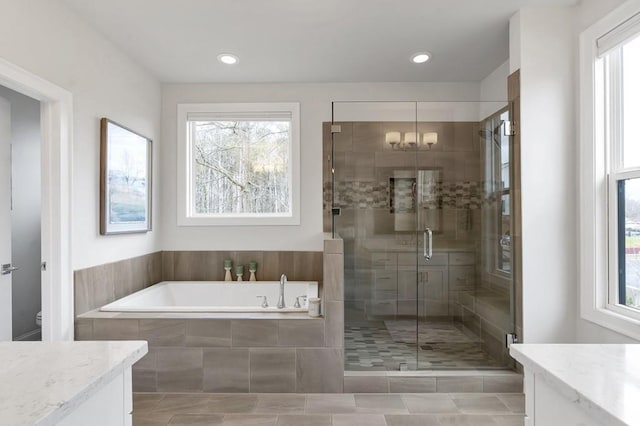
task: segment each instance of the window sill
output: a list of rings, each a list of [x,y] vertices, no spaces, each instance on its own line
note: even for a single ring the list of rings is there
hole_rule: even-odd
[[[248,215],[230,215],[228,216],[213,217],[203,216],[182,216],[178,218],[178,226],[266,226],[300,226],[300,217],[296,215],[281,216],[279,215],[266,216]]]
[[[634,339],[640,340],[640,321],[604,308],[584,309],[580,316],[586,320],[610,330]]]

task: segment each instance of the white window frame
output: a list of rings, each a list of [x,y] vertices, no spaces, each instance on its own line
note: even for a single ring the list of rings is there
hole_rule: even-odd
[[[579,180],[580,208],[579,259],[580,315],[584,319],[635,339],[640,339],[640,312],[610,301],[617,300],[618,267],[617,228],[617,181],[622,178],[634,177],[627,171],[621,171],[617,166],[621,165],[617,134],[622,130],[618,124],[607,128],[606,114],[619,114],[619,100],[605,92],[604,78],[605,74],[604,61],[599,61],[598,41],[607,35],[609,43],[619,31],[613,31],[640,13],[640,0],[630,0],[580,34],[580,93]],[[605,111],[605,95],[610,99],[610,109]],[[620,85],[613,77],[613,85]]]
[[[217,103],[177,104],[177,205],[177,216],[178,226],[294,226],[300,224],[300,110],[299,103]],[[191,163],[190,142],[187,123],[190,115],[199,115],[229,113],[249,114],[254,113],[268,113],[271,112],[287,112],[291,114],[291,133],[289,151],[289,185],[291,197],[291,212],[287,214],[248,214],[200,215],[193,212],[191,184],[193,180]]]

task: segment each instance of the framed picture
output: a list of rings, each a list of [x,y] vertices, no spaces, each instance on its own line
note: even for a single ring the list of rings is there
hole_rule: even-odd
[[[100,207],[100,233],[103,235],[129,233],[143,233],[151,230],[151,198],[152,176],[152,141],[137,133],[106,118],[102,118],[101,122]]]

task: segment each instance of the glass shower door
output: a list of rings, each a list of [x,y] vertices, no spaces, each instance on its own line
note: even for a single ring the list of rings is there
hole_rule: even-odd
[[[390,371],[402,369],[416,369],[417,347],[416,343],[418,306],[417,279],[416,195],[417,187],[416,152],[418,134],[415,119],[417,105],[413,102],[334,102],[331,139],[333,158],[333,231],[345,241],[345,370],[369,370]]]
[[[417,369],[470,370],[509,367],[511,360],[504,342],[506,334],[514,331],[513,286],[510,264],[510,224],[511,199],[509,190],[510,174],[511,138],[508,134],[509,109],[507,102],[424,102],[417,105],[417,127],[425,138],[435,143],[423,151],[418,151],[416,160],[420,184],[417,198],[418,212],[418,234],[421,238],[422,251],[418,257],[418,287],[425,313],[417,318]],[[433,249],[428,250],[430,241]]]

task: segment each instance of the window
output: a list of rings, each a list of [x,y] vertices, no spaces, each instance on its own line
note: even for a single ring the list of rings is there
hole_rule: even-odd
[[[605,137],[608,141],[607,169],[609,198],[608,213],[610,225],[609,234],[609,304],[612,309],[625,308],[619,312],[630,315],[640,313],[640,231],[640,169],[640,92],[640,32],[614,47],[609,47],[600,54],[596,66],[602,69],[603,86],[604,90],[601,96],[603,103]]]
[[[504,123],[509,121],[509,112],[505,111],[500,114],[500,129],[494,151],[496,170],[496,179],[497,185],[495,194],[499,201],[497,212],[498,243],[497,248],[498,253],[496,269],[506,274],[510,274],[511,270],[511,211],[510,162],[510,137],[506,135],[503,129]]]
[[[504,109],[489,117],[483,121],[483,129],[481,133],[485,144],[485,152],[487,168],[485,172],[485,190],[488,198],[491,202],[490,213],[485,219],[486,227],[490,234],[487,238],[489,255],[486,262],[486,271],[492,274],[507,277],[511,274],[511,246],[512,242],[511,235],[511,195],[510,172],[510,145],[511,139],[505,130],[505,123],[510,120],[508,109]]]
[[[581,314],[584,318],[635,338],[640,338],[640,27],[640,7],[628,2],[581,35],[581,190]]]
[[[178,106],[179,142],[178,187],[182,189],[178,195],[179,208],[178,215],[179,225],[298,225],[299,219],[299,105],[293,103],[279,104],[183,104]]]

